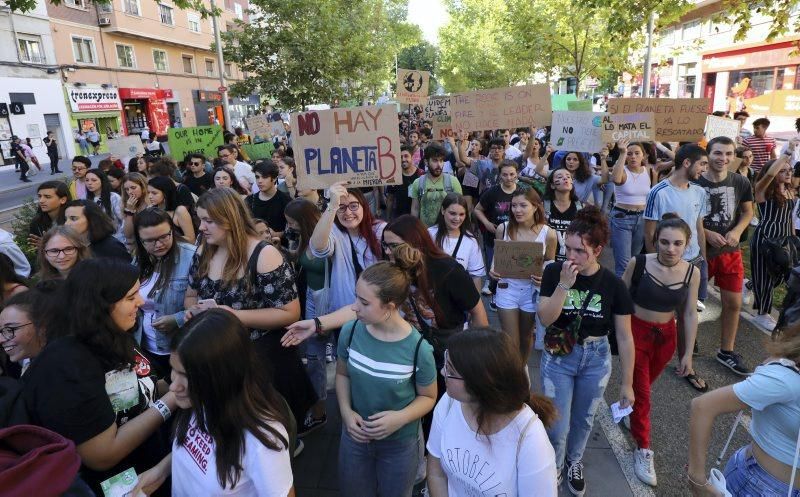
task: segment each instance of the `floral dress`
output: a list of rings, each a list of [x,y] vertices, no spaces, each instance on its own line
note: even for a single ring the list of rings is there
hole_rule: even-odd
[[[226,288],[221,280],[212,280],[207,276],[197,277],[199,254],[195,254],[189,273],[189,286],[198,292],[198,299],[214,299],[218,305],[226,305],[235,310],[266,309],[283,307],[299,297],[294,283],[295,273],[290,264],[285,260],[275,269],[266,273],[257,273],[253,287],[248,291],[246,281],[250,276],[247,271],[243,278]],[[296,420],[303,421],[308,410],[317,400],[317,396],[301,362],[297,347],[283,347],[280,343],[280,339],[286,332],[285,328],[266,330],[250,328],[249,332],[260,361],[266,368],[277,390],[287,401]],[[257,248],[254,252],[255,257],[261,251]]]

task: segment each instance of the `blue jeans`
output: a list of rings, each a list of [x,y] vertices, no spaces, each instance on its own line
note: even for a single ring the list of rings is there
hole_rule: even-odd
[[[338,471],[341,495],[351,497],[410,497],[418,468],[418,436],[396,440],[379,440],[363,443],[353,440],[343,428],[340,442]]]
[[[566,458],[569,462],[581,461],[593,425],[595,413],[602,398],[611,374],[611,357],[608,339],[604,338],[575,345],[571,354],[563,356],[554,356],[545,351],[542,355],[541,370],[541,378],[544,395],[552,400],[558,410],[559,416],[547,431],[551,443],[555,451],[557,466],[560,474]]]
[[[758,465],[757,461],[749,452],[748,447],[742,447],[735,453],[731,457],[726,465],[724,472],[727,490],[737,497],[784,497],[788,495],[789,487],[786,483],[778,480]],[[800,489],[794,488],[792,492],[792,497],[800,497]]]
[[[321,337],[317,335],[312,336],[301,344],[301,352],[306,359],[306,363],[305,367],[308,376],[320,401],[327,399],[327,394],[326,345],[334,342],[334,337],[332,333],[325,337]],[[327,309],[316,310],[315,297],[321,290],[315,291],[307,287],[307,294],[305,314],[305,319],[310,319],[326,313]]]
[[[708,294],[707,286],[708,284],[708,264],[706,260],[700,256],[690,262],[698,268],[700,272],[700,281],[698,291],[698,300],[703,301],[707,300]]]
[[[611,201],[614,195],[615,189],[614,182],[610,181],[604,185],[604,189],[602,191],[602,212],[608,213]]]
[[[641,252],[644,242],[644,225],[643,212],[636,214],[629,214],[613,208],[610,213],[611,239],[615,262],[615,273],[617,277],[621,277],[625,270],[630,259]]]

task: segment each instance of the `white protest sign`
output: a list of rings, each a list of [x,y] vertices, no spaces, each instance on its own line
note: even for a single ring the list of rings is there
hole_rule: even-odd
[[[739,120],[730,119],[713,115],[709,115],[706,120],[705,133],[706,139],[710,141],[712,139],[720,136],[724,136],[736,140],[739,136],[741,124]]]
[[[272,139],[273,133],[269,121],[269,116],[263,114],[250,117],[244,119],[251,136],[251,137],[255,142],[257,137],[262,141],[268,141]]]
[[[621,114],[604,114],[602,121],[603,126],[602,133],[602,141],[609,143],[615,143],[624,138],[633,141],[653,141],[656,139],[655,114],[651,112],[641,112],[643,113]]]
[[[563,150],[577,152],[595,153],[600,151],[604,145],[601,134],[603,113],[599,113],[583,111],[555,111],[553,114],[551,132],[551,144],[555,150]]]
[[[396,106],[388,105],[311,111],[292,115],[291,123],[296,165],[297,189],[323,189],[339,181],[348,180],[351,186],[366,186],[397,185],[402,183],[397,111]]]
[[[140,154],[144,156],[144,148],[140,136],[136,135],[107,140],[107,143],[110,154],[119,158],[136,156]]]

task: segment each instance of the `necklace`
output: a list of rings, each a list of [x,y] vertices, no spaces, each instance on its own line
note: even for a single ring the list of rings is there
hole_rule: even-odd
[[[660,258],[660,254],[657,254],[657,262],[661,265],[668,268],[674,267],[680,263],[681,261],[679,260],[675,263],[671,265],[668,265],[662,262],[662,261]]]

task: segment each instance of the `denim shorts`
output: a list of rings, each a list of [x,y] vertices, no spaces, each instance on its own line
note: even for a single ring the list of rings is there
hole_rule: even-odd
[[[776,479],[760,466],[747,446],[739,449],[729,460],[725,468],[724,474],[728,491],[735,497],[787,497],[789,489],[788,484]],[[800,489],[794,488],[790,497],[800,497]]]

